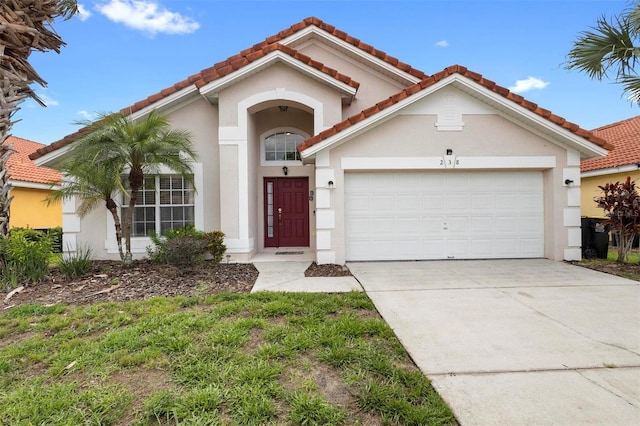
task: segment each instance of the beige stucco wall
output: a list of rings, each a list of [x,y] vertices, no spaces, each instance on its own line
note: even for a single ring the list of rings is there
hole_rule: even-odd
[[[220,190],[221,204],[225,206],[221,224],[222,229],[230,239],[228,245],[232,260],[247,260],[256,252],[264,247],[263,214],[263,178],[267,176],[282,176],[282,167],[263,167],[260,160],[260,137],[267,131],[280,128],[297,129],[311,136],[318,131],[330,126],[341,120],[341,93],[336,89],[284,64],[277,63],[221,91],[218,100],[220,111],[220,169],[225,183]],[[289,168],[289,176],[308,176],[312,185],[313,167],[299,165]],[[287,112],[280,112],[279,105],[288,106]],[[244,204],[248,212],[242,211]]]
[[[360,84],[357,92],[355,98],[350,105],[346,105],[342,113],[342,118],[345,119],[397,93],[406,86],[365,66],[361,63],[339,52],[335,49],[319,41],[315,41],[306,45],[300,49],[301,52],[321,62],[325,65],[339,71],[343,74],[348,76]]]
[[[334,170],[337,188],[344,188],[344,172],[341,165],[344,157],[425,157],[442,156],[446,149],[452,149],[454,154],[461,157],[484,156],[555,156],[557,166],[543,171],[545,214],[545,237],[544,256],[556,260],[563,259],[564,251],[567,246],[567,232],[563,224],[563,209],[567,207],[567,188],[562,186],[562,171],[567,163],[567,151],[556,144],[550,142],[495,114],[477,114],[463,115],[464,127],[462,131],[438,131],[435,125],[438,118],[434,115],[424,115],[412,114],[398,116],[330,151],[330,168]],[[335,228],[332,232],[331,239],[336,258],[336,263],[343,263],[345,259],[344,198],[342,190],[333,190],[331,194],[331,207],[336,213]]]
[[[281,63],[276,63],[258,73],[251,76],[232,86],[221,91],[219,95],[220,119],[220,126],[238,126],[238,105],[243,104],[249,99],[259,94],[273,93],[273,100],[277,100],[277,89],[285,89],[285,92],[292,92],[304,95],[317,101],[323,106],[323,127],[329,127],[341,120],[341,94],[334,88],[303,74],[299,71]],[[257,104],[253,103],[247,106],[250,112],[255,112],[253,107]],[[283,101],[273,103],[288,105],[296,103]],[[304,105],[298,104],[299,109]],[[256,109],[261,110],[262,106]]]
[[[603,186],[608,183],[624,182],[628,176],[637,183],[635,184],[640,184],[640,170],[621,173],[614,173],[605,175],[581,178],[581,212],[582,216],[595,217],[604,217],[604,213],[602,209],[598,208],[594,200],[594,198],[602,195],[602,191],[597,186]]]
[[[198,157],[196,162],[201,164],[203,172],[203,183],[201,187],[196,185],[197,196],[202,200],[202,211],[200,215],[204,224],[200,227],[207,231],[220,229],[221,221],[219,197],[221,184],[219,170],[219,147],[217,142],[218,130],[217,108],[203,99],[199,98],[168,113],[169,120],[175,128],[189,131]],[[63,208],[63,225],[65,229],[65,241],[69,242],[78,247],[91,248],[96,259],[119,259],[117,252],[109,253],[105,245],[115,246],[113,221],[110,214],[103,205],[99,205],[96,209],[81,219],[75,214],[77,205],[68,202]],[[145,247],[150,244],[150,240],[146,238],[133,238],[132,243],[136,252],[135,257],[140,258],[146,255]],[[106,244],[109,239],[110,243]]]

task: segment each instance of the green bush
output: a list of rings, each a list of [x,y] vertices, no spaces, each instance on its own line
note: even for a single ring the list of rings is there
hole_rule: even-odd
[[[93,265],[91,248],[87,247],[85,248],[79,248],[74,254],[63,255],[61,260],[58,263],[58,267],[61,273],[62,273],[69,278],[74,278],[85,274],[90,271]]]
[[[200,263],[204,260],[204,255],[206,251],[206,242],[203,238],[199,238],[189,235],[184,235],[168,239],[164,247],[165,257],[167,263],[174,266],[179,269],[182,273],[186,273],[190,271],[192,267]]]
[[[222,262],[223,256],[227,249],[224,243],[224,233],[221,231],[211,231],[203,234],[203,237],[206,242],[206,247],[207,251],[211,254],[213,260],[216,264]]]
[[[12,287],[29,282],[39,282],[48,274],[49,260],[53,254],[53,242],[51,237],[44,232],[31,229],[16,228],[11,230],[8,236],[0,238],[0,256],[2,260],[2,280],[5,285]]]
[[[184,227],[165,231],[163,235],[159,236],[155,232],[151,232],[150,237],[153,245],[146,247],[148,258],[155,263],[167,263],[176,265],[189,263],[183,258],[186,256],[193,256],[192,265],[197,264],[207,252],[211,254],[212,260],[216,263],[220,263],[226,250],[224,242],[224,233],[220,231],[203,232],[196,230],[193,225],[188,225]],[[185,248],[184,253],[168,253],[169,246],[171,245],[171,250],[176,250],[176,248],[189,243],[193,243],[193,247]],[[180,241],[173,243],[172,241],[177,239]]]

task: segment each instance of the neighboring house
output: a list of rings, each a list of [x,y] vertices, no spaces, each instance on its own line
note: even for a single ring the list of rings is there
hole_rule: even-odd
[[[143,256],[149,230],[191,223],[202,230],[223,230],[231,260],[248,261],[257,253],[290,247],[315,252],[319,264],[361,260],[517,258],[581,259],[580,160],[606,155],[611,146],[601,138],[457,64],[430,76],[318,19],[310,17],[221,62],[122,110],[135,119],[155,110],[168,115],[174,127],[190,130],[199,155],[193,174],[197,191],[170,173],[148,178],[148,194],[136,211],[134,249]],[[63,205],[65,248],[88,244],[99,257],[118,257],[113,225],[106,210],[97,210],[82,219],[76,215],[74,201]],[[38,151],[32,156],[38,164],[54,165],[87,130],[82,130]]]
[[[10,209],[10,227],[27,227],[35,229],[58,227],[62,225],[62,209],[60,203],[47,206],[45,200],[52,188],[51,183],[60,181],[62,175],[58,171],[45,167],[36,166],[28,156],[46,145],[13,136],[9,136],[5,141],[5,145],[11,145],[15,152],[8,158],[9,175],[12,188],[9,195],[13,197]]]
[[[585,160],[581,162],[581,177],[582,197],[581,210],[583,216],[592,217],[604,217],[603,210],[599,209],[594,201],[595,197],[602,195],[602,191],[598,187],[607,183],[624,182],[628,176],[633,180],[640,180],[640,115],[632,118],[607,125],[593,130],[592,133],[610,143],[614,147],[606,157]]]

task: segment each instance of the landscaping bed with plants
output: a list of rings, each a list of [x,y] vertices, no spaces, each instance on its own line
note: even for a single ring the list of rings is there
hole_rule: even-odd
[[[160,296],[168,297],[183,296],[203,296],[222,292],[245,293],[250,292],[259,273],[251,263],[225,263],[217,264],[211,261],[205,261],[193,266],[189,272],[185,273],[168,264],[154,263],[148,260],[137,260],[130,266],[125,266],[119,261],[92,261],[91,270],[81,276],[70,278],[64,274],[56,267],[51,268],[42,282],[24,285],[22,290],[6,298],[11,290],[5,289],[0,304],[0,312],[22,304],[34,303],[48,305],[59,303],[74,305],[83,305],[101,302],[118,302],[145,299]],[[306,272],[306,276],[338,276],[351,275],[347,267],[338,265],[318,265],[312,262]]]

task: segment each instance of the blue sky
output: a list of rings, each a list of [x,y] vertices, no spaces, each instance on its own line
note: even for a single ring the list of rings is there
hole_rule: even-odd
[[[14,118],[20,120],[12,129],[12,135],[48,144],[80,128],[75,121],[94,117],[96,112],[117,111],[192,75],[310,16],[315,16],[430,75],[454,64],[460,64],[511,90],[588,130],[640,114],[637,107],[623,98],[620,87],[609,81],[594,81],[576,71],[566,71],[563,65],[577,35],[595,24],[599,16],[617,14],[629,4],[625,1],[554,0],[438,1],[425,0],[403,1],[320,1],[114,0],[80,0],[82,13],[68,21],[57,20],[53,26],[67,44],[59,53],[32,53],[31,62],[48,84],[47,88],[33,87],[48,105],[45,109],[28,99]]]

